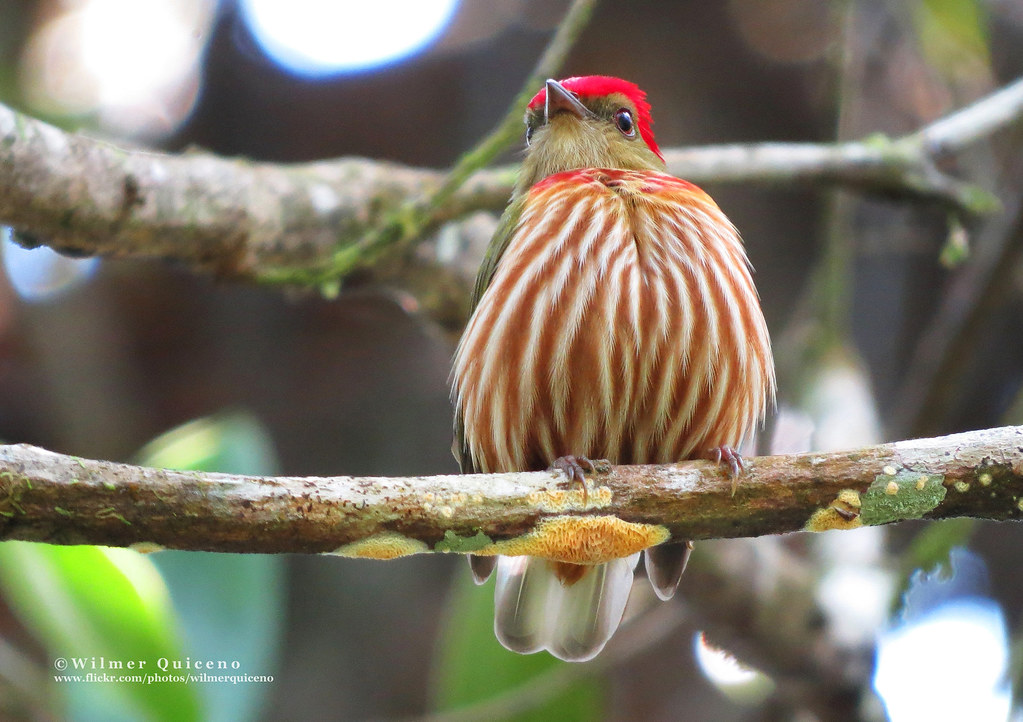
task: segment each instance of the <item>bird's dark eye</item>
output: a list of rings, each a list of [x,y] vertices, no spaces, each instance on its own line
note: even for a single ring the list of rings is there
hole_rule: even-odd
[[[635,136],[635,126],[632,115],[627,109],[620,109],[615,113],[614,118],[616,126],[625,136],[630,138]]]
[[[533,126],[527,126],[525,136],[525,142],[528,147],[530,145],[534,130]]]

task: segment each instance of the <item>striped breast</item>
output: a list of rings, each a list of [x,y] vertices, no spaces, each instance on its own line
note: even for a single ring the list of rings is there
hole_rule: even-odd
[[[484,472],[544,469],[560,456],[571,454],[610,459],[614,463],[664,463],[691,458],[719,445],[737,446],[762,418],[775,389],[769,337],[742,243],[730,222],[705,192],[668,174],[646,171],[588,169],[552,175],[531,188],[505,251],[463,334],[453,366],[453,395],[473,468]]]

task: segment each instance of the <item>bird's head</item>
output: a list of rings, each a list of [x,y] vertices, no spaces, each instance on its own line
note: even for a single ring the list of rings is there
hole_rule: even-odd
[[[633,83],[609,76],[571,77],[561,81],[549,80],[529,103],[525,117],[527,150],[518,186],[521,191],[553,173],[582,168],[609,168],[639,170],[665,170],[665,164],[652,132],[650,110],[643,91]]]

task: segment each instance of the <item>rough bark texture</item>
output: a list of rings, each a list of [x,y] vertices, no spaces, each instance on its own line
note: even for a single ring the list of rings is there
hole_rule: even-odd
[[[802,530],[816,531],[923,518],[971,517],[1002,520],[1023,518],[1023,427],[1005,427],[936,438],[887,444],[846,452],[750,458],[734,486],[725,469],[708,462],[638,467],[610,467],[592,475],[585,496],[578,484],[567,485],[558,472],[392,478],[367,477],[275,478],[161,470],[64,456],[26,445],[0,446],[0,537],[62,544],[149,545],[178,549],[266,553],[299,552],[387,558],[421,552],[527,553],[562,558],[563,549],[612,537],[641,548],[668,536],[687,539],[748,537]],[[592,561],[616,551],[594,546]]]

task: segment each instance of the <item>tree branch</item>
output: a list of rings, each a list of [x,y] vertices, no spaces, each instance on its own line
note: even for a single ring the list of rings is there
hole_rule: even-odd
[[[930,124],[915,134],[915,138],[926,147],[929,153],[944,155],[959,151],[987,136],[1018,121],[1023,111],[1023,78],[1009,84],[968,106]]]
[[[451,174],[356,158],[290,165],[259,163],[194,152],[176,156],[125,149],[78,134],[71,134],[0,105],[0,222],[15,227],[21,244],[45,244],[63,252],[114,257],[161,258],[234,278],[327,286],[355,267],[368,267],[378,256],[378,244],[388,248],[422,236],[442,224],[480,210],[499,210],[506,203],[516,172],[512,166],[465,174],[490,159],[504,138],[504,122],[483,154],[466,156]],[[962,214],[986,213],[998,205],[989,193],[939,171],[934,160],[1019,120],[1023,112],[1023,79],[970,106],[915,133],[895,139],[880,137],[834,144],[769,143],[666,150],[670,172],[696,182],[833,183],[944,204]],[[450,263],[435,253],[435,264]],[[575,21],[585,21],[585,6]],[[374,252],[363,254],[367,242]]]
[[[998,209],[998,201],[990,193],[943,173],[935,163],[940,158],[963,150],[972,144],[1018,122],[1023,115],[1023,79],[1020,79],[962,109],[929,124],[917,131],[894,139],[879,134],[861,140],[827,144],[797,143],[773,143],[715,146],[686,149],[669,149],[665,154],[670,170],[694,182],[756,182],[760,183],[823,182],[848,186],[872,193],[889,194],[938,202],[963,215],[979,215]]]
[[[332,553],[383,559],[427,551],[524,554],[589,563],[627,554],[663,540],[738,537],[883,524],[908,519],[964,516],[1003,520],[1023,518],[1023,427],[1005,427],[931,439],[897,442],[846,452],[750,458],[734,490],[725,469],[705,461],[662,466],[608,467],[591,478],[588,490],[565,484],[560,473],[542,472],[395,478],[365,477],[259,477],[161,470],[65,456],[26,445],[0,446],[0,538],[67,544],[137,545],[208,551]]]
[[[498,125],[474,148],[462,156],[448,172],[437,189],[424,198],[413,197],[377,226],[355,242],[339,246],[330,259],[323,262],[315,269],[302,269],[297,274],[289,268],[266,268],[261,275],[261,281],[308,284],[310,270],[314,272],[314,280],[330,282],[343,277],[357,268],[371,266],[382,252],[398,249],[435,229],[449,217],[445,206],[474,173],[489,165],[521,135],[523,110],[544,80],[558,72],[575,41],[590,19],[597,0],[574,0],[542,56]]]

